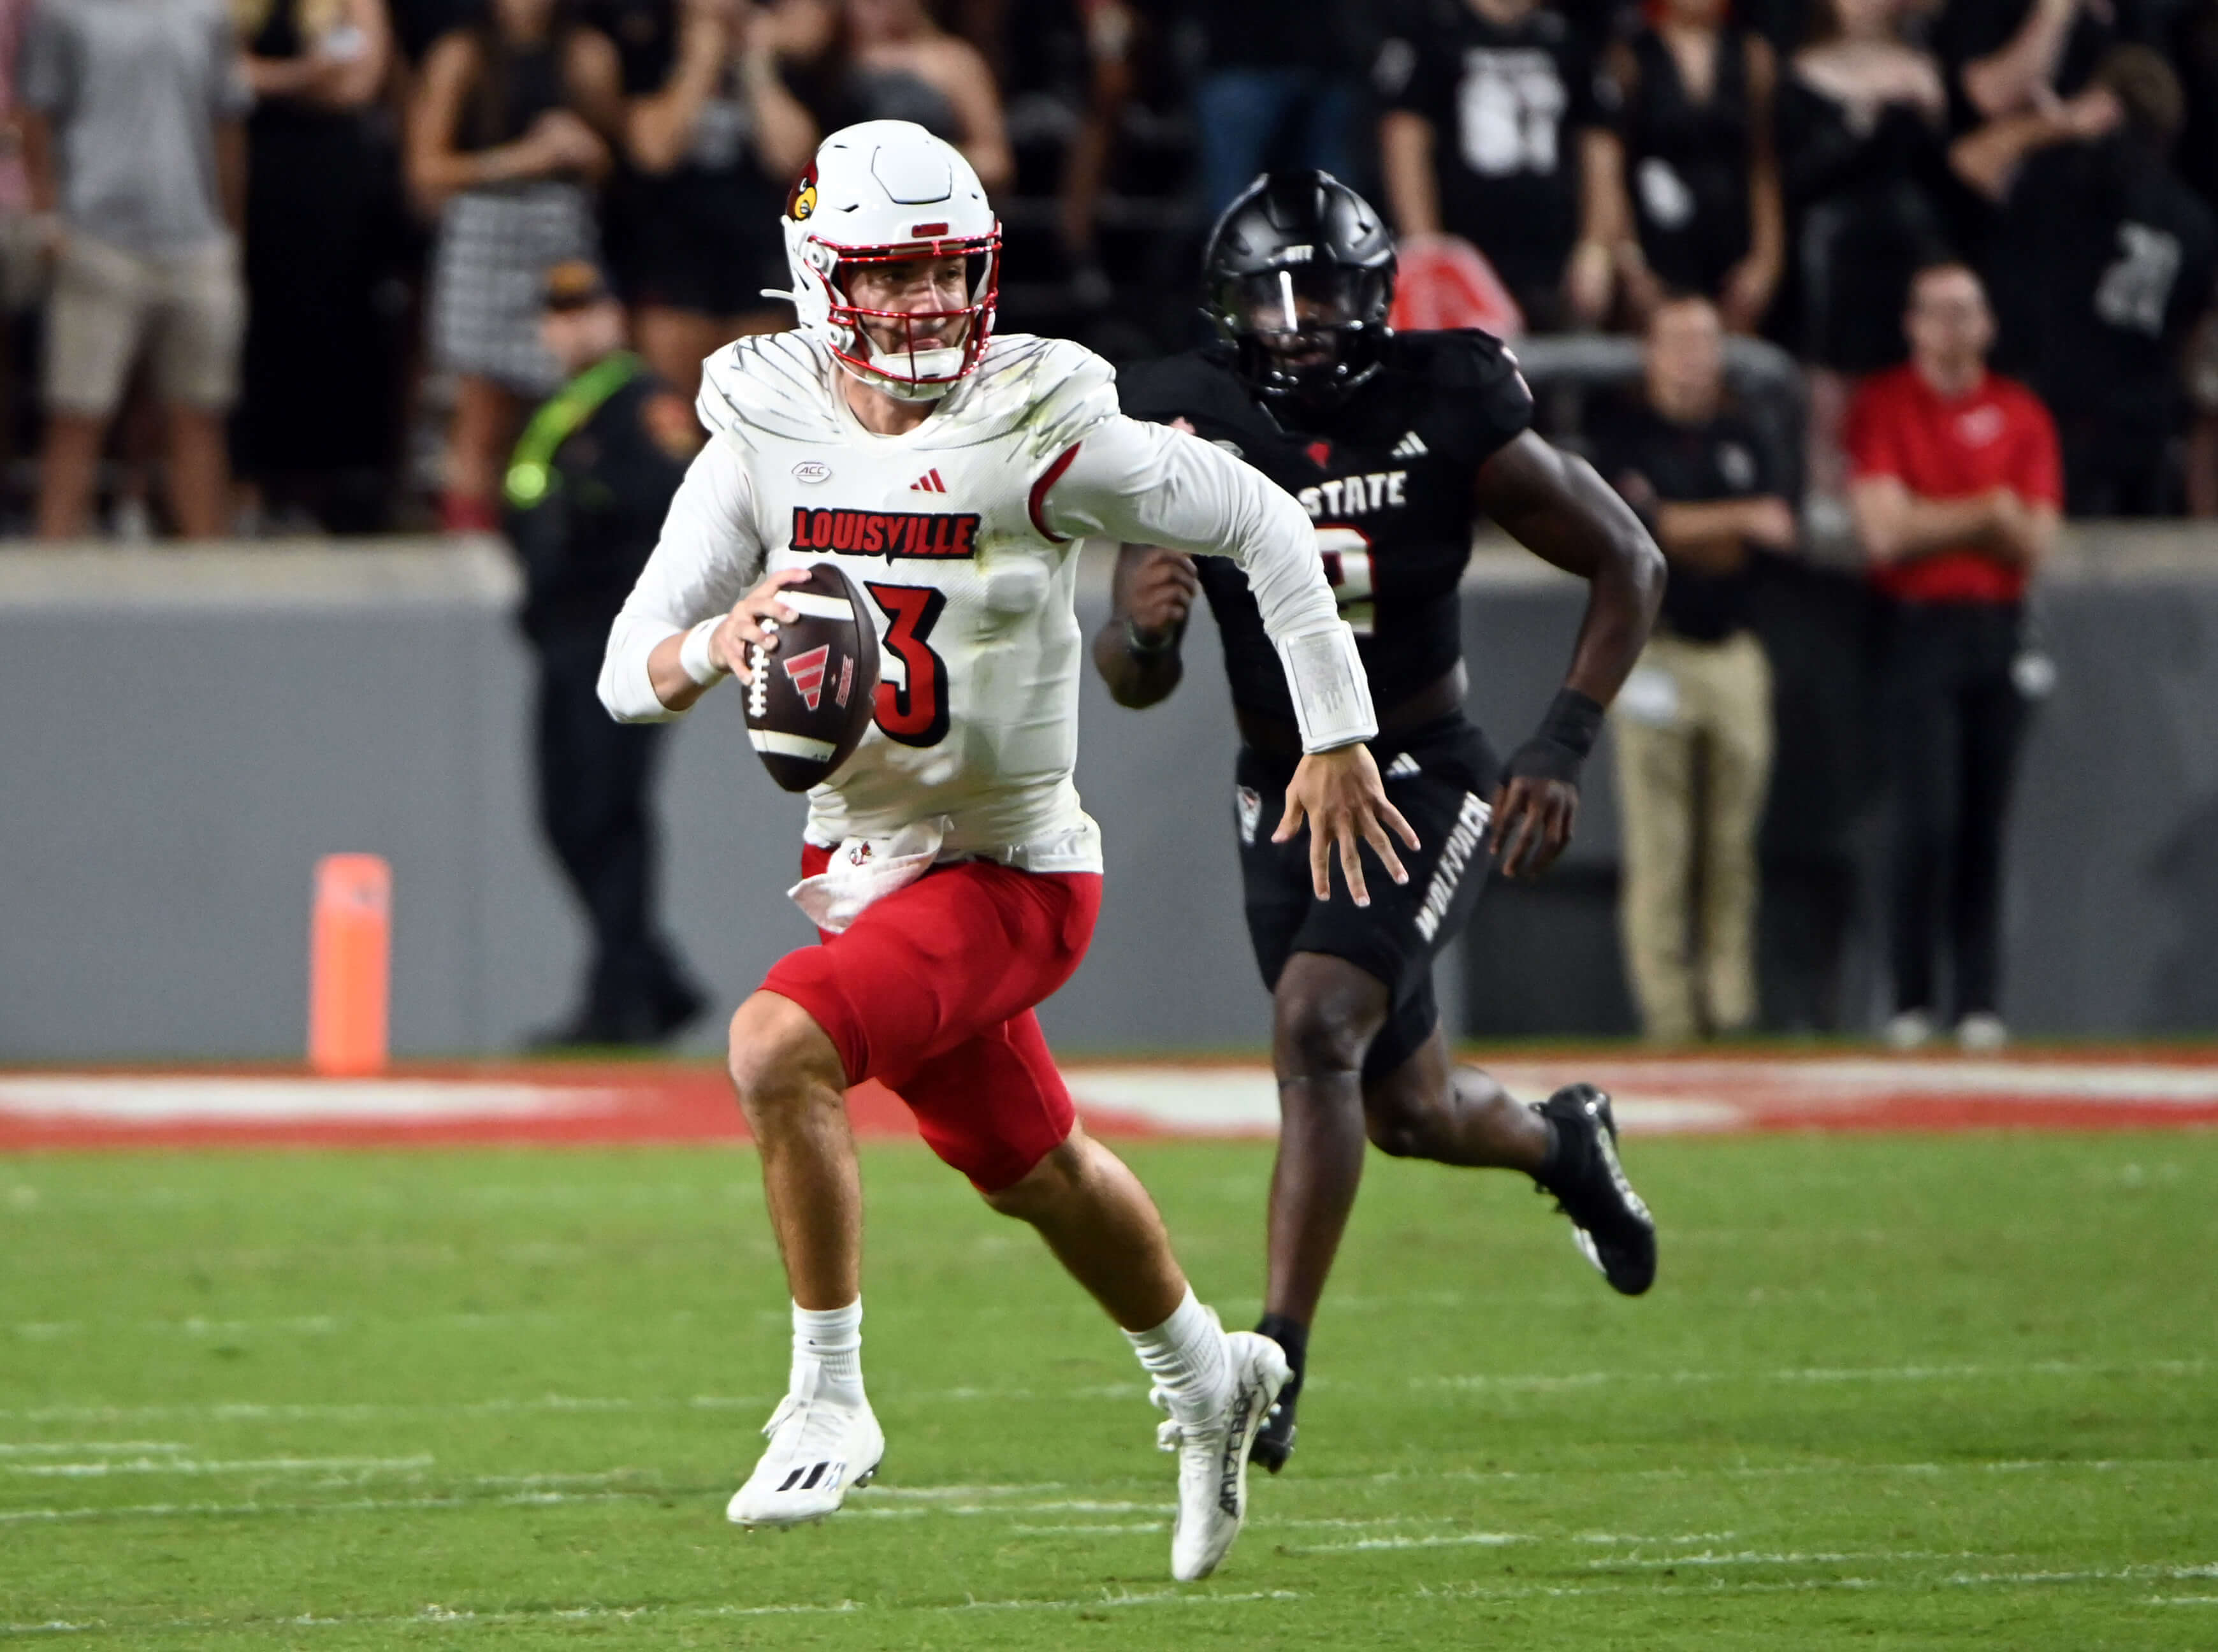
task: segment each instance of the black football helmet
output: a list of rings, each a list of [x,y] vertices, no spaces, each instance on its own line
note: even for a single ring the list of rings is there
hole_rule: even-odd
[[[1357,193],[1322,170],[1297,170],[1262,175],[1228,207],[1211,232],[1205,257],[1207,313],[1235,352],[1236,374],[1259,396],[1315,407],[1332,405],[1373,374],[1382,362],[1396,269],[1395,243],[1380,214]]]

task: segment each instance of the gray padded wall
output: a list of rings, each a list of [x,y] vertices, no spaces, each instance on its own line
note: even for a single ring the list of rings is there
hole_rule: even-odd
[[[185,1057],[295,1058],[302,1047],[310,867],[319,853],[364,849],[388,855],[396,868],[394,1046],[403,1055],[503,1053],[566,1007],[583,939],[530,818],[529,660],[508,619],[513,585],[497,548],[480,546],[136,554],[0,551],[0,1062]],[[2008,1010],[2027,1031],[2128,1033],[2218,1026],[2218,554],[2113,579],[2066,568],[2043,599],[2062,683],[2033,736],[2022,792],[2010,888]],[[1230,820],[1231,725],[1210,627],[1196,625],[1185,686],[1149,714],[1121,711],[1087,678],[1080,782],[1108,845],[1108,901],[1091,957],[1044,1018],[1069,1051],[1260,1048],[1267,1017],[1242,930]],[[710,702],[672,739],[665,776],[666,913],[680,943],[723,1003],[735,1002],[807,929],[788,902],[801,808],[756,772],[730,702]],[[1519,559],[1484,560],[1465,595],[1476,711],[1505,746],[1532,723],[1559,677],[1579,611],[1577,585]],[[1616,838],[1605,760],[1597,765],[1564,888],[1596,934]],[[1106,601],[1098,563],[1081,596],[1089,626]],[[692,1042],[717,1047],[714,1019]]]

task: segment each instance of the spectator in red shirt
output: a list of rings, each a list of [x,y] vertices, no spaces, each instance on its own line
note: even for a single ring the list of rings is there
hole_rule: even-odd
[[[1947,942],[1958,1041],[1968,1049],[1998,1049],[2006,1038],[1998,1010],[1998,939],[2004,827],[2012,770],[2026,721],[2022,628],[2029,577],[2054,540],[2063,492],[2058,439],[2050,414],[2026,387],[1986,370],[1995,325],[1981,284],[1970,268],[1954,263],[1928,266],[1913,279],[1905,321],[1911,361],[1865,381],[1851,405],[1847,424],[1851,507],[1877,587],[1892,600],[1881,704],[1895,814],[1891,944],[1895,1009],[1887,1036],[1899,1049],[1927,1042],[1936,1028],[1936,941]]]

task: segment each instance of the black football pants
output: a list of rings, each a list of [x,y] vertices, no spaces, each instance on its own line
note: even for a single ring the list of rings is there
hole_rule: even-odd
[[[656,929],[653,914],[655,850],[647,796],[666,728],[656,725],[623,725],[613,721],[598,698],[597,685],[607,636],[606,627],[553,627],[533,640],[541,664],[537,714],[538,795],[542,829],[592,927],[592,958],[585,1004],[590,1019],[615,1030],[647,1017],[678,980],[673,960]]]
[[[2028,712],[2011,672],[2021,643],[2021,611],[2015,604],[1897,604],[1892,614],[1880,677],[1884,741],[1893,796],[1890,947],[1896,1010],[1937,1012],[1936,951],[1944,949],[1951,965],[1955,1018],[1998,1009],[2004,826],[2013,773]]]

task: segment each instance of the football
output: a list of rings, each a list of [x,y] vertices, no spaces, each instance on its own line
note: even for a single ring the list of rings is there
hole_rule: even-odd
[[[807,580],[784,588],[778,599],[798,616],[792,622],[765,622],[762,628],[777,635],[775,653],[752,646],[748,667],[753,679],[744,689],[744,713],[751,742],[773,780],[788,791],[803,791],[827,779],[855,750],[873,719],[879,673],[878,641],[866,597],[854,582],[833,562],[818,562],[809,569]]]

